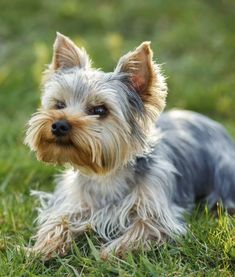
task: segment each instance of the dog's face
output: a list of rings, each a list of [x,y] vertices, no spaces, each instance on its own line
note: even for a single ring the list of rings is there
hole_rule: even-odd
[[[69,163],[86,174],[94,173],[99,174],[104,174],[127,163],[134,155],[142,152],[146,145],[146,138],[149,127],[155,120],[165,106],[166,85],[158,67],[152,60],[152,52],[148,42],[143,43],[133,52],[127,54],[120,59],[114,72],[106,73],[92,68],[89,57],[83,49],[79,49],[70,39],[58,33],[54,46],[53,60],[45,74],[43,83],[42,106],[29,121],[27,133],[25,141],[36,154],[38,159],[49,163],[62,164]]]

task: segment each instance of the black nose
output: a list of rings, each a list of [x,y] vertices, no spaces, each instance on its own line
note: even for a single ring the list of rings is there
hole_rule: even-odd
[[[70,124],[66,121],[64,120],[61,120],[54,122],[51,127],[51,129],[52,133],[56,136],[64,136],[68,134],[71,128]]]

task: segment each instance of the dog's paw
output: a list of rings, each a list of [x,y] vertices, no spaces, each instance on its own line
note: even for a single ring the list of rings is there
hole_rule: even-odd
[[[27,258],[32,257],[41,259],[42,261],[46,261],[50,260],[59,256],[65,256],[67,253],[64,248],[60,249],[58,248],[54,249],[45,247],[43,248],[41,248],[37,246],[27,247],[19,246],[18,245],[17,250],[19,253],[23,253]]]
[[[65,256],[68,252],[69,250],[70,244],[65,243],[60,241],[47,240],[40,244],[39,244],[36,242],[35,246],[32,247],[27,250],[29,254],[32,254],[37,256],[41,258],[41,260],[46,261],[55,258],[59,256],[61,257]]]
[[[62,221],[61,224],[56,225],[51,228],[46,229],[45,227],[39,230],[38,234],[35,236],[36,240],[35,244],[29,251],[29,253],[34,253],[38,255],[44,260],[49,260],[56,257],[60,256],[65,256],[68,252],[70,249],[73,239],[73,237],[71,231],[69,230],[67,221]]]
[[[112,257],[114,256],[120,258],[120,259],[124,258],[128,250],[123,246],[125,245],[113,245],[111,244],[107,246],[102,248],[100,254],[101,259],[103,260],[107,260]]]

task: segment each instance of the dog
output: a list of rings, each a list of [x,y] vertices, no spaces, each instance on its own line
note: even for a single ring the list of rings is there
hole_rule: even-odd
[[[173,110],[163,113],[167,94],[167,86],[159,65],[154,62],[150,42],[144,42],[133,51],[121,57],[113,72],[105,73],[92,67],[90,58],[84,49],[77,47],[73,41],[58,32],[54,45],[53,60],[43,75],[41,107],[28,122],[25,142],[36,155],[38,160],[52,164],[65,166],[66,170],[57,180],[57,188],[54,193],[34,192],[40,199],[42,204],[37,220],[38,226],[35,243],[31,250],[42,255],[46,260],[58,255],[64,256],[71,248],[71,243],[87,230],[94,230],[104,243],[101,248],[101,257],[106,258],[112,254],[122,256],[128,251],[141,248],[148,249],[153,241],[158,244],[187,233],[187,226],[184,219],[184,214],[190,212],[198,201],[207,205],[211,210],[220,202],[230,213],[235,211],[235,145],[223,127],[218,123],[202,115],[188,111]]]

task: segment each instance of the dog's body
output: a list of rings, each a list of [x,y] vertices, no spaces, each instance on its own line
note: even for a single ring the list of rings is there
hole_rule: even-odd
[[[235,147],[233,142],[223,127],[216,122],[206,117],[196,113],[185,111],[172,111],[159,118],[158,125],[163,135],[161,143],[156,145],[155,153],[158,155],[157,159],[161,159],[161,155],[173,165],[178,173],[175,174],[175,184],[173,196],[174,202],[180,206],[190,210],[198,200],[208,204],[209,208],[214,208],[217,203],[222,203],[228,209],[234,210],[235,206]]]
[[[235,146],[221,125],[205,117],[192,112],[174,111],[163,114],[158,119],[155,128],[153,124],[164,107],[164,100],[166,96],[166,86],[158,67],[152,63],[151,52],[148,44],[143,44],[134,52],[122,57],[114,73],[107,75],[87,68],[88,58],[67,38],[60,35],[56,42],[52,72],[47,73],[45,91],[42,101],[43,109],[30,120],[26,141],[37,154],[38,158],[47,162],[72,164],[73,169],[66,171],[58,180],[58,187],[54,194],[36,193],[41,199],[43,207],[38,217],[39,229],[36,243],[32,250],[42,253],[46,258],[50,258],[54,253],[65,254],[68,250],[73,239],[88,229],[94,229],[106,243],[102,251],[103,258],[113,251],[117,254],[143,246],[148,247],[150,240],[155,240],[159,243],[170,237],[185,233],[186,227],[183,218],[183,213],[192,209],[196,201],[201,200],[213,208],[217,202],[222,202],[226,209],[233,211],[235,207]],[[90,99],[89,110],[81,111],[86,99]],[[61,94],[66,99],[61,105]],[[58,96],[60,95],[59,102],[54,103]],[[71,52],[75,57],[70,58]],[[90,80],[94,80],[94,85]]]

